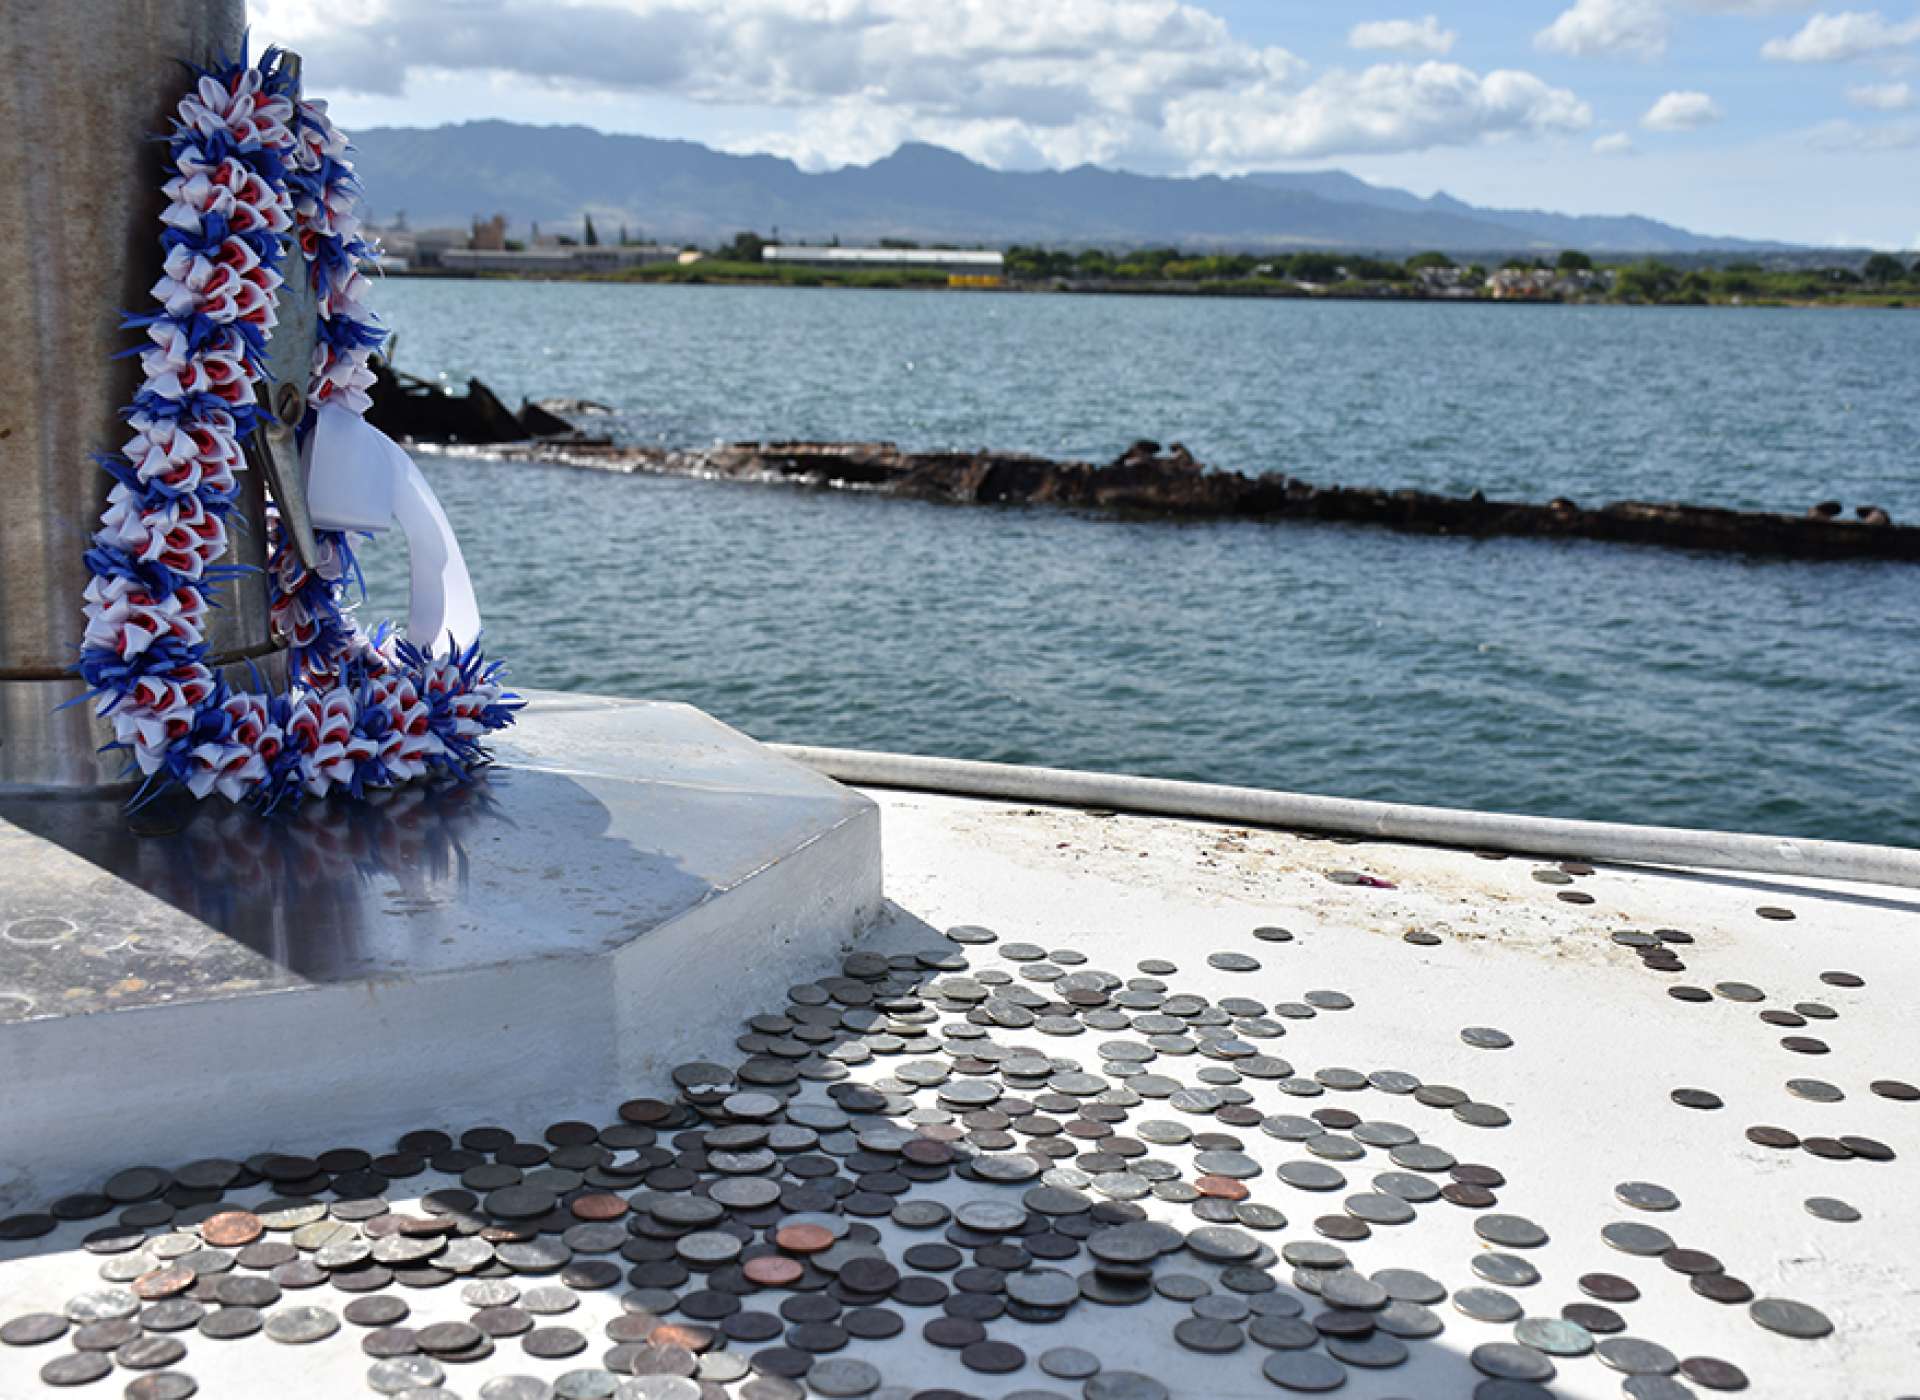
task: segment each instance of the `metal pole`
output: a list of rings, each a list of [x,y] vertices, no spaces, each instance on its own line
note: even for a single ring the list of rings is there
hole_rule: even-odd
[[[145,309],[158,272],[163,147],[151,137],[167,129],[170,110],[194,79],[186,65],[237,56],[245,37],[245,0],[0,0],[0,274],[0,792],[87,789],[111,784],[125,766],[121,757],[95,752],[113,736],[83,705],[57,709],[84,689],[61,675],[76,661],[83,628],[81,597],[89,578],[81,560],[111,484],[90,455],[115,449],[127,435],[118,415],[137,386],[138,361],[111,358],[134,342],[117,324],[122,310]],[[256,654],[269,648],[263,579],[258,574],[225,585],[207,640],[216,659]],[[265,542],[262,485],[248,472],[243,503],[232,523],[233,549],[223,563],[261,564]]]
[[[1620,863],[1759,872],[1920,888],[1920,851],[1847,842],[1468,811],[1132,776],[843,749],[775,744],[773,750],[839,781],[858,785],[1187,817],[1205,821],[1352,834],[1386,840]]]

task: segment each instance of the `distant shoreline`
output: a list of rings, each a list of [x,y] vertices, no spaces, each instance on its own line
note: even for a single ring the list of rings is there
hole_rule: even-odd
[[[1481,292],[1465,295],[1430,294],[1415,290],[1351,290],[1334,287],[1306,288],[1295,285],[1262,285],[1239,282],[1098,280],[1044,283],[1010,282],[997,287],[949,286],[942,278],[875,272],[839,276],[821,269],[819,275],[776,277],[703,272],[694,264],[673,269],[673,276],[654,273],[573,273],[545,276],[508,272],[467,272],[426,269],[394,270],[382,274],[395,279],[532,283],[574,283],[809,288],[847,290],[901,290],[979,295],[1097,295],[1518,306],[1659,307],[1920,310],[1920,297],[1859,292],[1814,299],[1714,296],[1695,301],[1646,301],[1605,297],[1497,297]]]

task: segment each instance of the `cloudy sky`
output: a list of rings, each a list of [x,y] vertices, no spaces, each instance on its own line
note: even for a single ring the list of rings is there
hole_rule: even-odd
[[[1004,169],[1087,163],[1167,175],[1336,167],[1425,194],[1441,189],[1476,203],[1588,212],[1639,212],[1717,233],[1920,249],[1920,0],[1854,10],[1777,0],[1281,0],[354,0],[252,0],[255,41],[291,43],[307,57],[309,90],[327,93],[344,125],[428,125],[490,117],[694,139],[726,150],[777,152],[813,169],[873,161],[909,138],[939,143]]]

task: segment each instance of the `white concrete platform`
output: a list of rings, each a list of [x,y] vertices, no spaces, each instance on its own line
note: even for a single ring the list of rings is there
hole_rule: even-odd
[[[1920,905],[1910,892],[1677,869],[1603,867],[1562,887],[1535,880],[1550,863],[1384,843],[1337,841],[1193,821],[1117,816],[900,792],[875,792],[887,835],[889,912],[856,946],[888,954],[946,947],[939,931],[963,922],[996,929],[1000,945],[962,948],[975,968],[1018,973],[999,949],[1016,940],[1085,954],[1086,967],[1132,978],[1141,959],[1173,961],[1169,990],[1279,1004],[1323,988],[1351,996],[1353,1009],[1321,1012],[1258,1044],[1308,1077],[1325,1068],[1404,1071],[1506,1110],[1512,1124],[1488,1129],[1378,1089],[1291,1098],[1268,1081],[1245,1081],[1262,1113],[1300,1114],[1331,1106],[1414,1128],[1422,1140],[1505,1174],[1496,1210],[1538,1222],[1550,1239],[1521,1253],[1543,1277],[1512,1292],[1529,1315],[1557,1316],[1587,1272],[1617,1273],[1639,1285],[1640,1299],[1619,1305],[1631,1336],[1737,1364],[1752,1381],[1746,1395],[1796,1400],[1890,1400],[1920,1392],[1920,1212],[1913,1207],[1920,1106],[1871,1093],[1872,1080],[1920,1081],[1920,1043],[1910,1007],[1920,980]],[[1262,1378],[1260,1347],[1209,1357],[1178,1348],[1170,1335],[1186,1307],[1161,1298],[1127,1309],[1080,1304],[1051,1326],[994,1320],[989,1332],[1026,1349],[1028,1364],[1010,1376],[979,1376],[918,1335],[929,1310],[908,1309],[905,1335],[844,1350],[881,1368],[886,1400],[941,1386],[993,1400],[1025,1391],[1079,1397],[1079,1384],[1043,1376],[1033,1359],[1050,1346],[1083,1346],[1107,1367],[1158,1376],[1178,1400],[1266,1400],[1286,1394]],[[367,1393],[358,1328],[311,1347],[187,1340],[201,1395],[310,1400]],[[530,1137],[557,1118],[611,1122],[614,1105],[634,1093],[672,1094],[666,1077],[591,1059],[549,1076],[539,1105],[506,1102],[469,1121],[418,1096],[433,1072],[389,1079],[415,1110],[414,1126],[500,1121]],[[1683,1247],[1711,1252],[1760,1295],[1810,1303],[1834,1321],[1832,1336],[1798,1341],[1757,1327],[1745,1307],[1710,1303],[1658,1259],[1621,1254],[1601,1241],[1601,1228],[1622,1219],[1660,1227]],[[1345,1248],[1357,1269],[1417,1268],[1455,1291],[1476,1285],[1477,1212],[1440,1201]],[[1443,1330],[1393,1370],[1349,1369],[1340,1397],[1469,1397],[1483,1380],[1466,1359],[1478,1344],[1512,1340],[1512,1327],[1473,1321],[1442,1301]],[[92,1220],[0,1249],[0,1318],[51,1307],[94,1285],[99,1260],[77,1249]],[[1233,1129],[1264,1171],[1248,1185],[1289,1219],[1263,1243],[1317,1239],[1311,1223],[1390,1166],[1382,1150],[1338,1165],[1350,1184],[1327,1194],[1290,1188],[1274,1172],[1305,1152],[1254,1127]],[[618,1289],[586,1294],[561,1321],[595,1339],[582,1357],[541,1362],[507,1341],[489,1361],[449,1369],[448,1391],[467,1398],[507,1373],[555,1378],[599,1360],[603,1325],[620,1312]],[[258,1114],[262,1145],[318,1149],[362,1140],[335,1101]],[[1743,1134],[1753,1124],[1876,1139],[1898,1152],[1895,1162],[1837,1161],[1752,1145]],[[139,1160],[175,1161],[149,1144],[153,1124],[135,1124],[101,1142],[98,1166],[57,1189],[91,1189],[106,1172]],[[1681,974],[1655,974],[1609,934],[1666,927],[1691,933]],[[1626,1378],[1591,1356],[1560,1358],[1550,1395],[1612,1400]],[[730,1005],[675,1039],[679,1054],[738,1064]],[[995,1040],[1100,1069],[1099,1034],[1058,1037],[1007,1029]],[[61,1344],[0,1350],[0,1396],[46,1396],[35,1370]],[[402,1292],[416,1326],[468,1317],[457,1286]],[[1020,1188],[951,1179],[913,1188],[910,1198],[1019,1200]],[[1618,1203],[1613,1188],[1625,1181],[1656,1182],[1679,1196],[1678,1209],[1650,1214]],[[1681,1003],[1666,987],[1750,982],[1765,1000]],[[1756,1013],[1816,1001],[1838,1014],[1795,1031],[1764,1025]],[[1841,1197],[1864,1215],[1855,1225],[1816,1220],[1802,1205],[1811,1196]],[[1188,1084],[1218,1060],[1164,1053],[1150,1068]],[[1459,1036],[1469,1026],[1497,1027],[1514,1038],[1509,1050],[1471,1049]],[[1833,1082],[1844,1100],[1812,1103],[1784,1087],[1799,1076]],[[1687,1110],[1668,1097],[1681,1086],[1713,1091],[1724,1108]],[[1259,971],[1217,971],[1206,959],[1221,950],[1252,955]],[[1147,1198],[1152,1217],[1192,1229],[1191,1208]],[[888,1255],[929,1238],[878,1220]],[[880,1080],[900,1063],[884,1055],[850,1066],[855,1080]],[[389,1193],[395,1206],[449,1180],[429,1173]],[[1779,1043],[1787,1034],[1819,1037],[1831,1053],[1795,1055]],[[1131,1114],[1215,1126],[1153,1102]],[[1255,940],[1261,924],[1292,929],[1293,942]],[[1191,1148],[1153,1149],[1193,1174]],[[326,1286],[287,1302],[346,1303]],[[1820,981],[1832,969],[1860,975],[1858,989]],[[77,1393],[117,1394],[126,1372]],[[821,1083],[804,1083],[799,1102],[827,1103]],[[1357,871],[1379,884],[1333,883],[1334,871]],[[1405,943],[1414,929],[1439,935],[1437,947]],[[774,987],[756,1008],[777,1013],[785,1000]],[[1760,918],[1760,906],[1791,910],[1791,922]],[[576,864],[564,857],[553,880],[564,889]],[[235,1056],[243,1094],[257,1079]]]
[[[0,1208],[64,1188],[60,1183],[137,1143],[143,1158],[171,1160],[307,1142],[318,1123],[343,1140],[404,1132],[425,1108],[452,1122],[548,1102],[556,1084],[648,1083],[707,1036],[709,1018],[736,1019],[836,952],[880,912],[879,818],[872,803],[686,706],[539,694],[496,750],[500,765],[481,786],[431,795],[408,790],[375,807],[310,803],[285,825],[204,803],[178,831],[132,836],[117,798],[87,804],[65,799],[0,804]]]

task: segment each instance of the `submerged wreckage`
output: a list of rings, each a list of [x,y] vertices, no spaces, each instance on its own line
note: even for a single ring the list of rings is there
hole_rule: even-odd
[[[382,370],[370,419],[385,431],[419,441],[492,445],[511,458],[611,471],[687,475],[856,488],[900,497],[970,505],[1048,505],[1119,514],[1190,519],[1291,520],[1378,526],[1410,533],[1588,539],[1686,549],[1808,559],[1920,562],[1920,527],[1897,525],[1877,506],[1861,506],[1849,517],[1837,502],[1822,502],[1803,516],[1658,502],[1621,501],[1590,509],[1560,497],[1543,504],[1370,487],[1321,486],[1284,474],[1250,475],[1205,467],[1182,446],[1141,440],[1106,465],[991,451],[907,452],[887,442],[761,442],[683,449],[618,444],[581,430],[565,415],[601,411],[598,405],[550,401],[510,410],[482,383],[472,379],[466,396],[452,396],[437,386]]]

